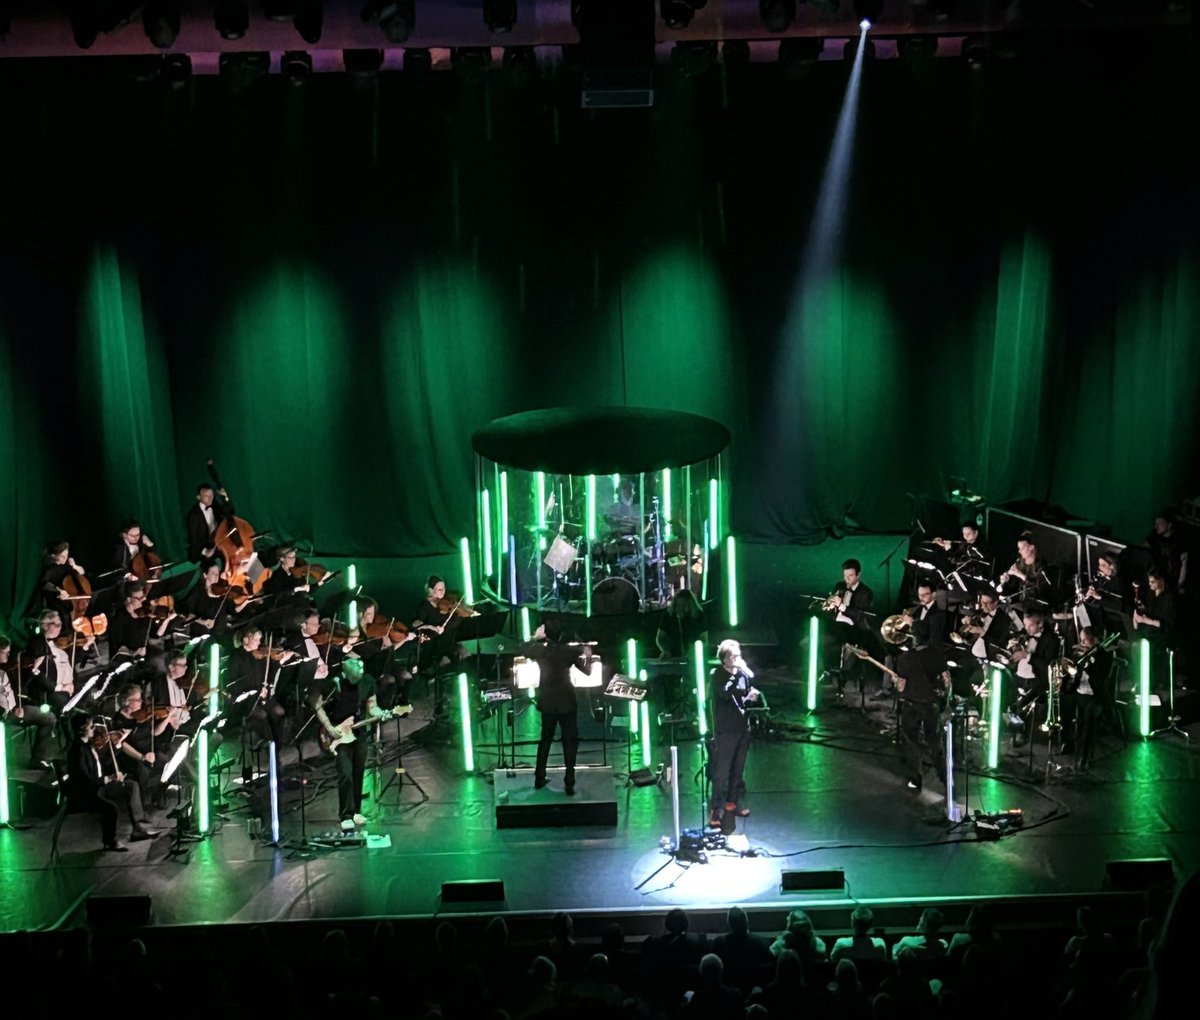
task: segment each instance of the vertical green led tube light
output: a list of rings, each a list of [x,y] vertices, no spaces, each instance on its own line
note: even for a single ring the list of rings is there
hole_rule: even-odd
[[[630,729],[630,733],[635,736],[639,734],[639,719],[638,702],[631,700],[629,703],[629,710],[630,718],[629,723]]]
[[[643,765],[648,768],[651,760],[652,748],[649,708],[648,700],[644,700],[640,703],[641,717],[641,745]]]
[[[546,480],[544,472],[538,471],[536,476],[537,521],[539,529],[538,536],[539,550],[546,550],[545,532],[547,523],[546,510]]]
[[[475,600],[474,596],[470,555],[470,545],[468,537],[462,536],[459,543],[460,549],[463,584],[462,588],[467,606],[473,605]]]
[[[663,541],[672,541],[672,509],[671,486],[671,468],[663,468],[662,473],[662,504],[663,526]]]
[[[505,557],[507,550],[507,538],[509,527],[508,488],[507,471],[501,471],[499,477],[499,533],[497,537],[497,552],[496,563],[498,575],[497,582],[497,595],[502,594],[504,584],[505,566]]]
[[[490,579],[494,570],[493,551],[492,546],[493,536],[491,518],[491,508],[490,491],[484,488],[481,494],[481,507],[483,539],[482,544],[485,576]]]
[[[632,679],[638,677],[638,667],[637,640],[630,637],[627,641],[627,675]]]
[[[819,654],[819,619],[814,615],[809,617],[809,637],[806,708],[810,712],[816,710]]]
[[[719,483],[717,479],[709,479],[709,516],[710,528],[708,538],[708,546],[710,550],[715,550],[718,546],[720,540],[719,517],[719,506],[720,496]]]
[[[736,554],[736,544],[734,536],[730,535],[726,537],[726,575],[728,620],[729,626],[735,627],[739,626],[738,611]]]
[[[596,538],[596,481],[594,475],[587,475],[586,480],[586,493],[587,515],[586,521],[587,551],[585,557],[585,596],[586,600],[585,615],[589,618],[592,614],[592,546]]]
[[[10,814],[7,751],[7,741],[6,726],[0,720],[0,825],[7,825],[10,821]]]
[[[696,686],[696,700],[698,716],[698,725],[699,733],[702,738],[708,733],[707,710],[705,659],[703,643],[698,639],[694,644],[694,674]]]
[[[460,705],[460,715],[463,743],[464,769],[468,772],[473,772],[475,768],[468,684],[468,678],[466,673],[459,673],[458,678],[458,686]]]
[[[198,732],[196,740],[198,773],[197,790],[197,831],[202,834],[208,831],[210,824],[209,784],[209,771],[208,767],[209,755],[208,732],[206,727]]]
[[[998,669],[992,669],[990,692],[988,736],[988,752],[987,765],[989,769],[998,769],[1001,722],[1002,692],[1003,672]]]
[[[348,611],[348,628],[355,629],[358,625],[358,608],[356,600],[352,600],[349,604]],[[349,590],[353,591],[357,586],[356,564],[350,563],[347,569],[347,586]]]
[[[522,640],[527,642],[531,640],[532,635],[529,608],[527,605],[520,608],[520,629]]]
[[[1150,714],[1150,691],[1151,687],[1150,664],[1150,644],[1148,640],[1143,638],[1138,641],[1139,663],[1139,732],[1144,737],[1148,737],[1151,731]]]

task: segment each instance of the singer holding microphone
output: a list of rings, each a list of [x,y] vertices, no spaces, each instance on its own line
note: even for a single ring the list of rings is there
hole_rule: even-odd
[[[714,668],[710,676],[709,703],[712,707],[713,729],[711,768],[713,782],[709,826],[722,827],[723,812],[731,823],[734,817],[747,817],[751,811],[743,803],[746,792],[744,770],[750,744],[750,727],[745,705],[758,701],[761,693],[750,684],[754,675],[743,659],[739,642],[725,639],[718,647],[719,665]]]

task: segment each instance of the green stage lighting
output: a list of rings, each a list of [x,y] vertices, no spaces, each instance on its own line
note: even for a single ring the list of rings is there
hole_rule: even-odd
[[[734,627],[739,626],[738,611],[737,582],[736,551],[736,544],[734,536],[730,535],[726,540],[726,563],[727,609],[729,626]]]
[[[809,639],[806,706],[808,711],[814,711],[816,707],[819,653],[819,619],[814,615],[809,618]]]
[[[463,751],[464,769],[468,772],[473,772],[475,768],[472,734],[472,728],[469,698],[468,678],[466,673],[460,673],[457,678],[458,684],[460,715],[463,743]]]
[[[704,644],[698,639],[694,644],[694,674],[696,686],[696,699],[698,718],[698,727],[700,736],[704,737],[708,731],[707,719],[706,690],[707,676],[706,678]]]

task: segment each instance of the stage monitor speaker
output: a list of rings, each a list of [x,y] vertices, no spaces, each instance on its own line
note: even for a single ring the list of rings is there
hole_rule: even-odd
[[[1173,883],[1175,878],[1172,863],[1169,859],[1159,858],[1136,859],[1108,861],[1105,867],[1106,874],[1104,888],[1109,891],[1141,891],[1157,885]]]
[[[497,901],[505,901],[504,882],[500,879],[475,879],[443,882],[441,888],[441,899],[443,903],[455,903]]]
[[[845,886],[844,869],[785,870],[781,871],[781,892],[816,891],[842,891]]]
[[[87,923],[92,926],[139,927],[148,925],[151,909],[151,897],[147,895],[128,895],[126,896],[89,896],[86,901],[85,912]]]

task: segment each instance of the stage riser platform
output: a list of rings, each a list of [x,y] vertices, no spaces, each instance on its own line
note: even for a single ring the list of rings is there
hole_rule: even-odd
[[[617,823],[617,804],[612,768],[600,766],[577,769],[574,796],[567,796],[563,784],[564,768],[547,769],[548,785],[539,790],[534,788],[533,771],[528,769],[496,770],[493,775],[496,825],[498,829],[585,826],[615,827]]]

